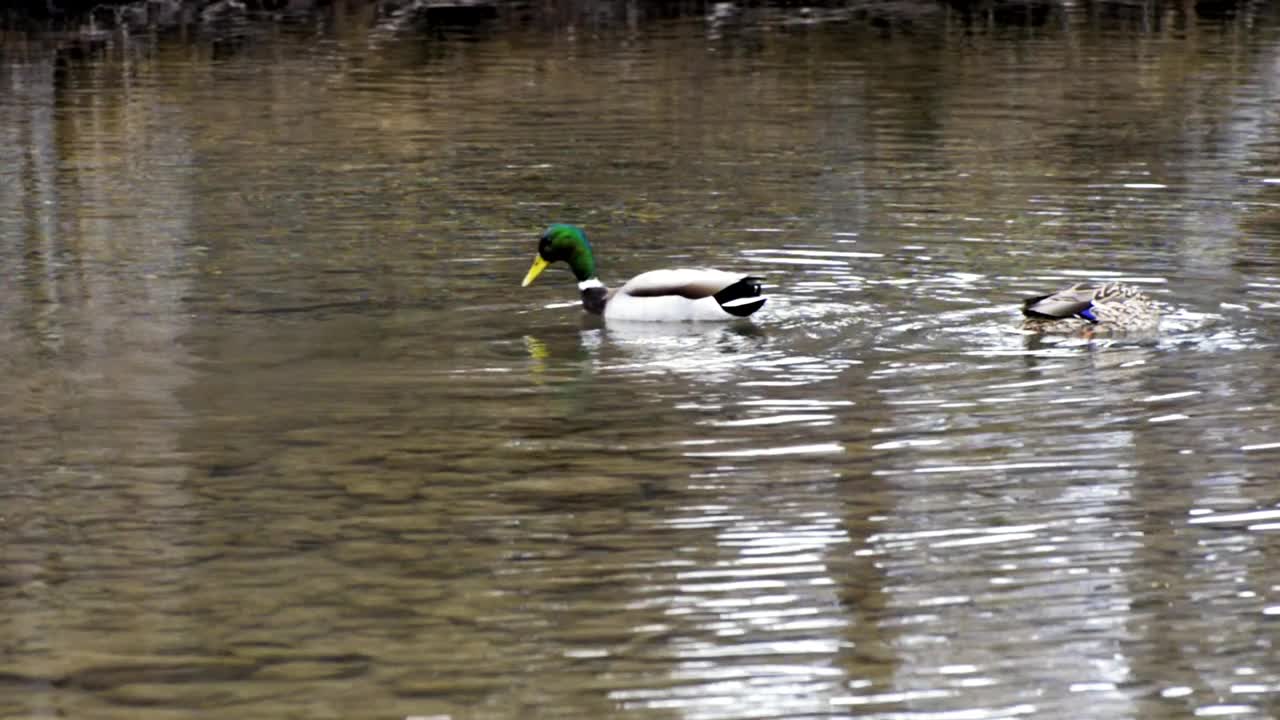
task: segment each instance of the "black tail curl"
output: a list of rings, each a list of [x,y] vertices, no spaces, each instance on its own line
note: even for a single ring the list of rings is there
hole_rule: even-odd
[[[760,309],[765,303],[767,298],[760,297],[762,278],[753,276],[746,276],[716,293],[714,297],[724,311],[737,317],[746,317]],[[760,298],[755,301],[747,301],[751,298]]]

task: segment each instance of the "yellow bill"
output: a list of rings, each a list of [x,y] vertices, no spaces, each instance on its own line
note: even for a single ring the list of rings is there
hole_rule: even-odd
[[[548,266],[550,263],[538,255],[524,278],[522,283],[522,287],[526,287],[532,283]]]

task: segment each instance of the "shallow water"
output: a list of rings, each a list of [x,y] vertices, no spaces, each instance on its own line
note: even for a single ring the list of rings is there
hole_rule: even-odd
[[[922,5],[899,17],[720,6],[706,16],[502,20],[480,31],[410,32],[341,12],[319,24],[239,28],[236,35],[123,39],[78,59],[38,36],[6,44],[0,71],[0,357],[7,381],[0,388],[0,717],[216,717],[1076,718],[1272,717],[1280,705],[1277,462],[1280,457],[1280,104],[1280,24],[1274,12],[1213,19],[1099,3],[1054,10],[1043,25],[1003,24]],[[520,289],[540,229],[553,219],[586,226],[607,282],[662,265],[695,264],[764,273],[772,300],[752,321],[713,326],[609,325],[583,315],[563,265]],[[1017,332],[1018,299],[1079,280],[1114,278],[1144,285],[1166,310],[1158,338],[1035,338]]]

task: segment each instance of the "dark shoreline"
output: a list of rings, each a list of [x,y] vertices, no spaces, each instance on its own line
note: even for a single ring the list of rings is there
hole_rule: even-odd
[[[367,24],[384,30],[434,33],[487,31],[520,28],[589,30],[634,29],[653,21],[701,16],[714,26],[728,28],[766,19],[796,26],[829,22],[854,22],[889,32],[933,26],[1012,27],[1063,27],[1081,19],[1090,24],[1125,26],[1152,33],[1201,21],[1238,22],[1246,26],[1277,13],[1277,5],[1264,0],[1079,0],[1073,4],[1058,0],[747,0],[728,2],[708,0],[17,0],[0,11],[0,30],[12,39],[58,38],[60,42],[103,43],[120,34],[236,35],[247,28],[270,26],[324,27],[339,24]]]
[[[616,18],[629,20],[733,12],[771,6],[796,13],[833,11],[891,16],[898,14],[910,15],[929,9],[943,8],[969,15],[1013,23],[1020,20],[1032,23],[1064,8],[1061,0],[809,0],[802,2],[791,0],[716,2],[709,0],[478,0],[14,0],[0,12],[0,27],[11,29],[65,29],[90,22],[100,27],[159,28],[238,20],[299,20],[371,6],[379,16],[403,14],[446,24],[471,24],[505,17]],[[1091,14],[1113,15],[1142,14],[1154,17],[1173,12],[1189,12],[1202,17],[1220,18],[1263,11],[1266,0],[1083,0]]]

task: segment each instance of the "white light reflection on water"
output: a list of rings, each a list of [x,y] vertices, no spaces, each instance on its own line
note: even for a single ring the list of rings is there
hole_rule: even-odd
[[[1280,509],[1274,510],[1264,510],[1236,513],[1218,513],[1194,517],[1187,522],[1191,524],[1208,524],[1221,525],[1247,523],[1260,520],[1273,520],[1280,519]]]
[[[975,373],[974,366],[951,361],[930,363],[925,370],[906,362],[872,372],[894,420],[876,433],[888,436],[874,447],[892,450],[872,471],[899,501],[886,513],[885,530],[867,536],[864,548],[886,575],[888,613],[900,653],[890,690],[899,693],[949,692],[945,698],[911,701],[911,716],[999,717],[1064,712],[1088,692],[1091,718],[1129,718],[1135,713],[1132,696],[1124,689],[1135,673],[1126,646],[1126,612],[1133,600],[1129,581],[1111,569],[1130,566],[1142,531],[1129,508],[1137,495],[1133,432],[1102,414],[1086,443],[1108,451],[1105,464],[1059,446],[1054,417],[1100,397],[1090,373],[1134,373],[1146,366],[1121,351],[1063,377],[1059,357],[1024,374],[966,377]],[[972,668],[973,672],[949,679],[938,677],[938,666]],[[1009,661],[1031,645],[1037,647],[1035,664]],[[934,446],[913,444],[926,429],[946,441]],[[1160,407],[1171,393],[1148,393],[1144,407]],[[989,428],[1020,427],[1016,444]],[[1025,705],[1027,687],[1037,687],[1037,703]],[[892,707],[874,717],[907,716]],[[1014,511],[1019,522],[992,522]],[[966,462],[954,462],[958,449],[967,447]],[[1089,482],[1071,480],[1086,472]]]
[[[782,414],[773,416],[735,420],[715,421],[713,424],[723,427],[743,427],[786,424],[791,423],[803,423],[807,425],[828,425],[836,416],[828,414]]]
[[[700,562],[701,567],[679,570],[670,592],[662,593],[667,615],[698,631],[671,639],[664,650],[676,658],[669,680],[656,687],[614,690],[609,697],[629,708],[672,708],[691,720],[809,715],[827,712],[848,685],[839,659],[845,643],[840,638],[850,621],[825,558],[849,544],[840,519],[807,506],[762,506],[741,502],[731,513],[720,507],[709,513],[694,507],[692,515],[671,520],[673,528],[707,527],[709,517],[714,517],[720,557]]]
[[[605,360],[603,367],[614,372],[655,374],[676,373],[713,385],[733,381],[741,387],[798,387],[831,380],[844,370],[859,363],[855,360],[834,355],[810,355],[770,346],[766,329],[748,322],[720,323],[658,323],[609,321],[602,330],[583,331],[583,345],[609,351],[600,353]],[[588,343],[588,336],[602,339],[608,343],[608,348]]]
[[[843,446],[837,443],[823,443],[818,444],[762,448],[743,450],[734,450],[691,452],[684,453],[689,457],[705,457],[748,458],[790,455],[805,455],[839,453],[844,451]]]

